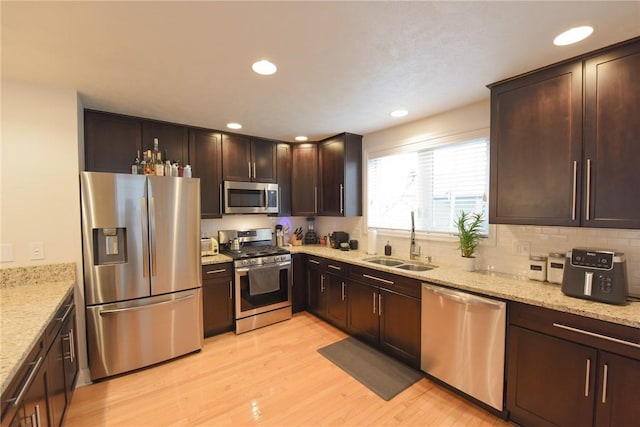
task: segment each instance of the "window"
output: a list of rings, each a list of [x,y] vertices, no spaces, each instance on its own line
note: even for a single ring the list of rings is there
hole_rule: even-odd
[[[484,213],[483,232],[488,234],[488,166],[489,142],[486,137],[472,140],[428,147],[418,143],[413,150],[398,152],[380,156],[370,156],[368,163],[368,227],[401,230],[409,230],[411,226],[410,212],[414,210],[416,230],[429,232],[458,233],[453,223],[460,211]]]

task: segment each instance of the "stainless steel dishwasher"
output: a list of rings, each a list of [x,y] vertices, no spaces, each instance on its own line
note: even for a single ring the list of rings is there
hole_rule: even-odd
[[[421,340],[421,370],[500,411],[503,410],[506,311],[506,302],[484,298],[458,291],[423,283],[422,289]]]

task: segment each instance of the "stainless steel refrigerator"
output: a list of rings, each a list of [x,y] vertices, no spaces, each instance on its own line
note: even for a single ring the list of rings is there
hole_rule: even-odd
[[[203,341],[200,240],[200,181],[196,178],[161,177],[92,172],[81,172],[84,283],[89,364],[92,380],[111,376],[160,362],[201,349]]]

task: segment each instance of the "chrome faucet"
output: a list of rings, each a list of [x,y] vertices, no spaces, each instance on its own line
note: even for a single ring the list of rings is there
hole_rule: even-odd
[[[417,246],[415,240],[415,228],[414,215],[414,211],[411,211],[411,233],[410,254],[410,258],[411,260],[415,260],[419,259],[421,254],[421,250],[420,246]]]

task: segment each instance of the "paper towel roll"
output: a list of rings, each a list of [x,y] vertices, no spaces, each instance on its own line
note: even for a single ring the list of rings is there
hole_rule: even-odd
[[[367,253],[370,255],[375,255],[376,253],[377,241],[377,230],[371,228],[368,232],[368,249]]]

